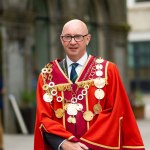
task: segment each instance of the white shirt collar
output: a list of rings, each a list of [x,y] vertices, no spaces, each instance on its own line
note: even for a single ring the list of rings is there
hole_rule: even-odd
[[[85,52],[85,54],[75,63],[77,63],[81,66],[83,66],[87,60],[88,56],[87,52]],[[68,67],[73,63],[74,63],[72,60],[71,61],[67,55],[66,57],[67,67]]]

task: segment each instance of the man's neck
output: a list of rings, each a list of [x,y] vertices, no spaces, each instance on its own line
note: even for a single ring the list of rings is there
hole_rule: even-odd
[[[86,51],[82,56],[78,57],[74,58],[76,57],[72,57],[72,58],[67,55],[66,54],[66,59],[70,61],[75,62],[79,61],[79,60],[83,58],[81,57],[88,57],[88,55]]]

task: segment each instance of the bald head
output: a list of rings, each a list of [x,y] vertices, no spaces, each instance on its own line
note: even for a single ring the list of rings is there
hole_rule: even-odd
[[[71,20],[64,25],[61,36],[60,37],[61,42],[64,48],[66,55],[74,62],[78,61],[86,52],[86,47],[90,41],[92,35],[88,34],[88,30],[86,24],[80,20],[76,19],[72,19],[74,20]]]
[[[83,21],[76,19],[75,19],[68,21],[64,26],[62,31],[62,35],[65,34],[83,34],[83,35],[88,33],[88,29],[86,25]]]

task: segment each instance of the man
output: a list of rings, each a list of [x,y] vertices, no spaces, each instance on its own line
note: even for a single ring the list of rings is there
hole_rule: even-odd
[[[87,54],[86,47],[90,41],[91,36],[88,32],[86,24],[80,20],[75,19],[68,22],[64,25],[60,39],[66,54],[66,58],[62,60],[55,60],[47,64],[42,70],[42,72],[39,77],[37,88],[37,107],[34,144],[34,150],[54,150],[58,149],[69,150],[85,150],[89,149],[96,150],[114,150],[133,149],[144,150],[143,143],[132,111],[117,69],[116,65],[111,62],[107,61],[100,57],[95,57]]]

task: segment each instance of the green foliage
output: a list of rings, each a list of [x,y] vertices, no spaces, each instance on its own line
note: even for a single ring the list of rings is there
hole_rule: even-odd
[[[134,94],[135,104],[137,106],[143,105],[144,104],[143,101],[143,95],[141,91],[140,90],[136,90]]]
[[[36,95],[35,97],[35,91],[28,91],[26,90],[21,92],[21,98],[20,96],[21,100],[21,106],[34,106],[35,104]]]

